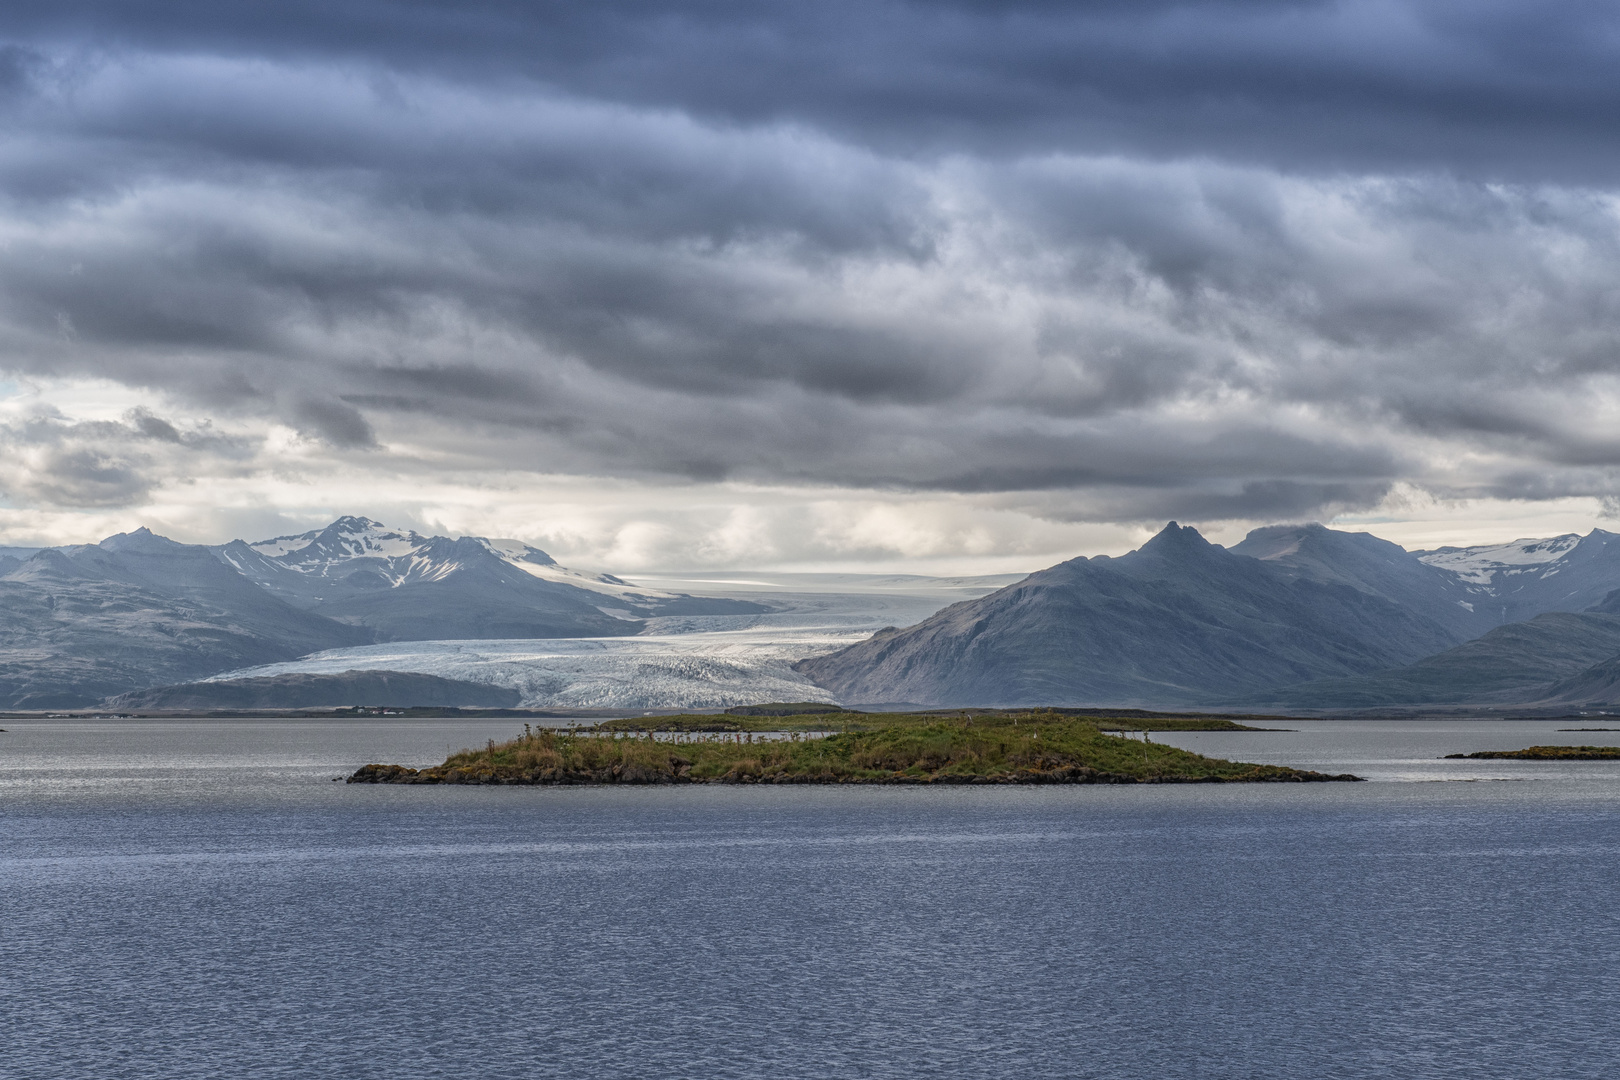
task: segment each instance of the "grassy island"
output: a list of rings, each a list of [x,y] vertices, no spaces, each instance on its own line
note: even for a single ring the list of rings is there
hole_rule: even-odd
[[[1507,751],[1483,751],[1465,754],[1446,755],[1446,759],[1509,759],[1532,760],[1603,760],[1620,759],[1620,747],[1606,746],[1532,746],[1521,750]]]
[[[439,766],[418,770],[396,765],[366,764],[348,779],[352,783],[561,785],[627,783],[821,783],[964,784],[1268,782],[1349,781],[1358,777],[1215,759],[1144,740],[1105,734],[1096,722],[1036,713],[903,724],[810,737],[788,727],[786,737],[756,738],[754,732],[677,731],[665,736],[603,728],[571,732],[532,730],[511,741],[456,753]]]

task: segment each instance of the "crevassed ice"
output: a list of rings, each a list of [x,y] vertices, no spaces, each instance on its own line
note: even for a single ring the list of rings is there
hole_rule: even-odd
[[[408,671],[517,689],[525,706],[595,708],[716,707],[786,700],[832,701],[832,695],[790,669],[797,659],[834,650],[864,638],[870,630],[838,628],[790,630],[767,628],[613,638],[425,641],[330,650],[295,661],[240,670],[216,676],[215,680],[296,673],[337,674],[352,670]]]

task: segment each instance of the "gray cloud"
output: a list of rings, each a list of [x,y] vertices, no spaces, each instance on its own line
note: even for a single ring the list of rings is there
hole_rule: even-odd
[[[313,396],[304,396],[295,402],[292,408],[292,415],[301,432],[339,448],[370,448],[376,445],[375,435],[371,426],[356,408],[344,402],[323,399]]]
[[[5,479],[0,494],[14,505],[80,508],[116,508],[139,504],[163,481],[191,474],[202,461],[210,472],[250,457],[254,448],[239,438],[223,437],[207,429],[180,431],[173,423],[145,409],[134,409],[120,421],[71,421],[47,409],[0,423],[0,454],[6,462]]]
[[[1253,4],[942,5],[275,5],[10,5],[0,16],[0,84],[9,152],[0,168],[0,366],[41,376],[94,376],[161,391],[205,414],[274,419],[340,453],[451,454],[546,472],[977,493],[1069,492],[1043,513],[1099,519],[1288,517],[1372,505],[1401,480],[1439,492],[1529,498],[1612,493],[1620,464],[1616,278],[1620,253],[1607,9],[1572,4],[1528,7]],[[46,424],[9,437],[59,449],[23,494],[61,505],[136,501],[179,460],[128,444],[240,460],[172,422],[141,414],[99,442]]]

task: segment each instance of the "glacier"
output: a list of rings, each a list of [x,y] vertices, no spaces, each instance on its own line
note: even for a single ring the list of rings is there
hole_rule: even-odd
[[[695,595],[746,597],[772,606],[766,614],[670,616],[648,619],[646,632],[634,637],[416,641],[328,650],[295,660],[221,673],[208,681],[297,673],[336,674],[356,669],[414,672],[517,689],[524,707],[623,709],[676,708],[719,708],[776,701],[834,701],[833,695],[792,670],[794,661],[846,647],[884,626],[914,624],[948,604],[986,594],[1021,577],[928,578],[905,575],[749,574],[745,578],[732,575],[693,576],[635,583],[644,587],[677,583]]]

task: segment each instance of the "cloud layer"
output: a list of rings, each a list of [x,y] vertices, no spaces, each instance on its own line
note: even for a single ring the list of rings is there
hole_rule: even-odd
[[[0,365],[24,379],[127,387],[121,412],[15,411],[0,437],[12,469],[3,494],[17,510],[141,507],[181,481],[226,477],[285,501],[296,473],[313,507],[337,491],[311,461],[415,487],[464,484],[467,475],[610,478],[648,490],[671,484],[949,502],[1053,523],[1265,520],[1365,511],[1413,489],[1444,498],[1605,500],[1618,493],[1620,146],[1614,71],[1620,18],[1594,4],[1253,3],[1218,4],[106,4],[9,5],[0,16]]]

